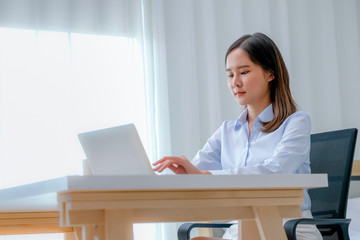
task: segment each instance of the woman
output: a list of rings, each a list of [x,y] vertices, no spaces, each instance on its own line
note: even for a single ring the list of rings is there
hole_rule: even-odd
[[[178,174],[282,174],[311,173],[309,160],[311,124],[309,115],[303,112],[298,111],[290,92],[288,72],[280,52],[274,42],[264,34],[256,33],[252,35],[246,35],[235,41],[229,48],[225,57],[226,70],[228,77],[227,81],[230,92],[239,104],[246,107],[237,120],[224,121],[220,128],[210,137],[204,147],[197,154],[191,162],[184,156],[177,157],[173,156],[165,157],[154,163],[154,170],[160,172],[167,168]],[[323,239],[316,227],[311,225],[303,225],[297,228],[298,239]],[[310,199],[308,194],[305,190],[305,202],[301,207],[304,216],[312,217],[310,210]],[[224,238],[231,239],[237,239],[237,225],[235,224],[225,233]]]

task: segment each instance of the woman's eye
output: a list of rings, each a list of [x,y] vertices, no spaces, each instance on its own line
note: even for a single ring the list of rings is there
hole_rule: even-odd
[[[233,78],[233,75],[228,75],[228,78]]]
[[[240,73],[242,74],[240,75],[244,75],[248,73],[250,71],[245,71]]]

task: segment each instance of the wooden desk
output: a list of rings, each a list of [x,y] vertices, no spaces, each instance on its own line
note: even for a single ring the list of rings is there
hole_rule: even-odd
[[[200,175],[138,176],[70,176],[17,187],[9,189],[0,190],[0,212],[26,212],[37,211],[50,212],[49,206],[38,204],[46,198],[49,204],[58,204],[58,209],[60,213],[60,227],[75,227],[79,239],[94,239],[95,235],[102,239],[110,240],[119,239],[133,239],[132,223],[222,220],[239,219],[242,226],[246,226],[246,230],[242,232],[247,239],[286,239],[282,224],[282,218],[292,218],[301,216],[300,207],[304,200],[303,195],[303,188],[327,187],[327,174],[321,174],[304,175],[242,175],[222,176]],[[57,200],[52,199],[57,196]]]
[[[0,235],[26,234],[54,233],[64,233],[66,234],[74,232],[73,227],[60,227],[59,224],[60,215],[58,211],[42,211],[38,212],[0,212]]]
[[[60,213],[58,210],[56,189],[66,189],[66,185],[61,186],[59,179],[56,180],[53,180],[6,189],[0,190],[0,235],[27,234],[54,233],[62,233],[73,238],[73,227],[64,227],[59,225]],[[50,184],[47,188],[46,184]]]
[[[353,165],[351,177],[351,180],[360,180],[360,160],[354,160]]]

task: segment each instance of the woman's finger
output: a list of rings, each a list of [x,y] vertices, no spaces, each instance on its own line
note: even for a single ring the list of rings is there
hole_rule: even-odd
[[[170,166],[172,166],[173,162],[172,160],[167,160],[161,163],[155,168],[157,170],[155,171],[161,172]]]
[[[160,159],[153,163],[154,167],[155,166],[163,162],[168,158],[166,157],[164,157]]]
[[[174,160],[179,159],[179,157],[167,156],[166,156],[162,158],[153,163],[154,166],[162,163],[168,160]]]
[[[154,166],[157,166],[152,170],[159,172],[161,172],[168,168],[177,174],[195,173],[198,169],[194,168],[190,162],[186,157],[182,155],[183,156],[166,156],[153,163]]]
[[[176,166],[173,165],[169,166],[169,169],[175,173],[178,174],[187,174],[187,172],[184,167],[180,166]]]

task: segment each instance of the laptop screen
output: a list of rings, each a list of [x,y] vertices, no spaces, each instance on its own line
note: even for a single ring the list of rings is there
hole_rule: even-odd
[[[155,174],[151,166],[148,158],[135,126],[133,123],[120,126],[81,133],[77,134],[84,152],[88,160],[91,170],[94,175],[153,175]]]

